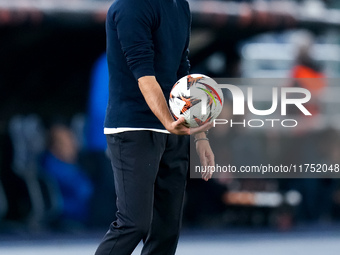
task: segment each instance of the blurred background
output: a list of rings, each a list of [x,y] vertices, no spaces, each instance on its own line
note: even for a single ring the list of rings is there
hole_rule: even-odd
[[[115,209],[114,183],[109,161],[105,155],[106,144],[102,129],[107,99],[107,73],[105,49],[105,17],[112,0],[0,0],[0,251],[4,254],[30,254],[26,246],[29,240],[36,254],[46,253],[45,247],[56,250],[55,246],[48,246],[51,240],[74,241],[77,252],[68,250],[63,254],[91,254],[114,217]],[[338,80],[340,72],[340,2],[335,0],[243,0],[236,1],[190,0],[192,15],[192,31],[190,48],[191,72],[205,74],[211,77],[290,79],[291,85],[309,89],[314,100],[307,106],[313,115],[313,121],[297,132],[272,132],[266,129],[256,132],[232,128],[226,132],[226,144],[217,156],[224,157],[234,165],[268,163],[340,163],[340,90]],[[242,254],[272,254],[277,246],[285,247],[284,243],[289,242],[292,254],[310,249],[307,254],[318,254],[330,248],[328,255],[340,250],[340,180],[327,178],[273,179],[237,179],[232,176],[224,176],[207,182],[197,179],[189,179],[183,220],[184,238],[179,247],[179,254],[202,254],[207,249],[223,255],[225,250]],[[15,244],[17,240],[25,240],[20,252]],[[301,78],[314,78],[320,82],[301,82]],[[259,241],[267,244],[267,251],[255,245]],[[324,242],[316,243],[322,234]],[[227,96],[225,105],[231,107]],[[248,245],[244,246],[240,240],[246,240]],[[224,113],[228,118],[227,108]],[[327,78],[330,82],[322,82]]]

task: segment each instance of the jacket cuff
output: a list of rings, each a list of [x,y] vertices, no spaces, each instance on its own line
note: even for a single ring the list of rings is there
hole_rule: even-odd
[[[137,66],[133,68],[131,68],[131,70],[136,80],[137,80],[141,77],[146,76],[155,76],[155,72],[153,66],[153,64],[148,64],[144,63],[142,64]]]

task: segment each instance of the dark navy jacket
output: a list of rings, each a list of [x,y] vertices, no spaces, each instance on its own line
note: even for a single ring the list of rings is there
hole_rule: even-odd
[[[186,0],[116,0],[109,9],[106,22],[107,44],[107,54],[109,73],[109,98],[104,127],[109,128],[125,127],[140,128],[148,128],[165,129],[149,108],[138,86],[138,78],[149,75],[154,75],[159,83],[167,101],[172,87],[178,79],[188,74],[189,67],[188,56],[188,49],[191,18],[188,4]]]

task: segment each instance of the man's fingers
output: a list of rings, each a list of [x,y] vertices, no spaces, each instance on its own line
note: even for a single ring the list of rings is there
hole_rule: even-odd
[[[202,178],[206,181],[207,181],[212,177],[212,173],[210,169],[209,167],[205,173],[202,173]]]
[[[179,135],[190,135],[190,130],[187,126],[184,117],[180,117],[180,118],[172,123],[172,127],[171,130],[169,130],[171,133]]]
[[[202,180],[203,178],[206,182],[207,181],[212,178],[213,173],[211,168],[208,166],[215,166],[214,158],[213,154],[209,154],[199,157],[201,158],[201,162],[202,166],[204,166],[206,170],[205,172],[202,172]]]
[[[206,123],[203,125],[198,127],[192,128],[190,128],[190,133],[191,135],[194,134],[201,132],[203,132],[208,131],[212,126],[213,128],[213,123],[211,122],[207,123]]]
[[[183,117],[179,117],[181,118],[177,118],[179,119],[175,121],[176,125],[180,125],[185,123],[185,118]]]
[[[190,134],[190,135],[198,133],[208,131],[212,126],[213,128],[213,123],[209,122],[210,123],[205,123],[204,125],[197,127],[188,129],[188,134]],[[175,121],[173,127],[176,129],[181,128],[179,127],[186,129],[188,128],[188,126],[186,122],[184,117],[180,117],[179,119]],[[186,132],[185,133],[186,135]]]
[[[214,156],[213,154],[209,154],[208,156],[207,154],[207,164],[210,166],[215,166]],[[206,181],[207,181],[212,178],[213,172],[211,171],[209,171],[209,175],[207,175],[207,177]]]

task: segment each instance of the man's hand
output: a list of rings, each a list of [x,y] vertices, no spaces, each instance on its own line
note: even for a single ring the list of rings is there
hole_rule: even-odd
[[[213,173],[209,167],[210,166],[215,166],[214,155],[211,148],[208,140],[200,140],[196,141],[196,150],[199,156],[200,160],[201,166],[203,166],[206,171],[202,173],[202,179],[206,180],[207,182],[211,178]],[[204,133],[200,133],[196,135],[195,139],[205,138],[205,134]]]
[[[180,117],[178,120],[171,122],[169,126],[165,128],[168,130],[168,131],[174,134],[181,135],[192,135],[203,132],[207,131],[211,128],[213,124],[211,123],[207,123],[201,126],[193,128],[189,128],[185,125],[185,121],[184,117]]]

